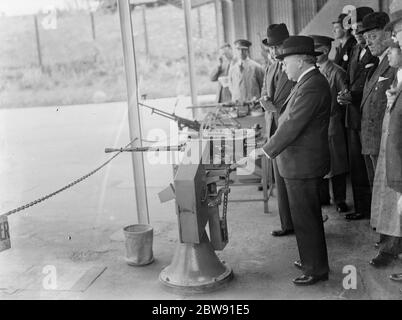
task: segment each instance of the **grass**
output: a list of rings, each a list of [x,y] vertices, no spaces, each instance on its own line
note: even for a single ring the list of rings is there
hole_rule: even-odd
[[[117,14],[95,13],[96,39],[92,39],[91,27],[89,14],[82,12],[63,13],[58,17],[56,30],[44,30],[39,22],[43,67],[39,69],[37,54],[33,16],[13,17],[0,17],[0,40],[2,44],[0,48],[0,108],[8,108],[95,103],[126,100],[126,88],[119,18]],[[171,6],[147,8],[147,26],[149,38],[150,55],[146,57],[141,11],[137,9],[132,13],[138,72],[141,94],[147,94],[148,98],[158,98],[189,94],[189,81],[187,69],[184,19],[183,11]],[[208,73],[214,64],[217,43],[216,39],[215,14],[213,5],[208,5],[201,8],[203,38],[198,38],[197,14],[193,11],[193,36],[196,55],[197,85],[199,94],[210,94],[214,92],[216,84],[209,81]]]

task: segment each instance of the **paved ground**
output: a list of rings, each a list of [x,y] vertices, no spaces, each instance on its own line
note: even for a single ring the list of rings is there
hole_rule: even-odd
[[[264,214],[262,202],[229,203],[229,244],[219,255],[234,271],[235,278],[219,291],[198,295],[179,295],[166,291],[157,279],[163,267],[169,264],[177,244],[178,233],[173,201],[161,205],[156,194],[172,181],[171,165],[153,165],[146,163],[147,188],[151,221],[154,231],[154,263],[144,267],[131,267],[126,264],[122,227],[137,222],[130,154],[119,155],[109,166],[82,183],[38,205],[9,217],[12,248],[0,253],[0,299],[393,299],[402,299],[401,286],[388,280],[390,272],[402,270],[401,259],[385,270],[373,270],[367,263],[376,253],[373,245],[378,236],[369,228],[368,221],[347,222],[330,207],[324,209],[331,219],[325,224],[331,270],[330,281],[305,288],[295,287],[290,281],[300,273],[292,264],[298,258],[295,237],[275,239],[269,233],[279,225],[275,194],[270,201],[271,214]],[[0,110],[0,175],[1,213],[54,191],[93,169],[111,156],[103,153],[104,147],[123,146],[128,142],[128,128],[125,102],[112,104],[6,110]],[[155,128],[169,129],[169,121],[143,111],[144,137],[152,139],[148,134]],[[355,266],[357,273],[357,288],[346,290],[343,285],[345,266]],[[231,198],[261,197],[255,187],[232,188]],[[156,106],[165,106],[171,112],[174,100],[148,102]],[[178,114],[187,115],[183,102],[178,108]],[[52,287],[52,280],[56,270],[57,287]]]

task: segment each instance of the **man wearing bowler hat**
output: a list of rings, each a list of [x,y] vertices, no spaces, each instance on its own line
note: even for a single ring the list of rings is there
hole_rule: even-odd
[[[295,83],[289,79],[283,69],[282,62],[276,57],[282,53],[283,43],[289,36],[289,32],[285,23],[270,25],[267,29],[267,37],[261,42],[268,47],[271,55],[275,61],[267,70],[265,74],[261,97],[260,101],[265,111],[266,131],[268,139],[275,133],[278,123],[279,113],[291,90]],[[295,233],[294,232],[289,205],[289,202],[283,177],[280,176],[275,158],[272,160],[277,191],[278,206],[281,225],[281,229],[272,231],[271,234],[277,237]]]
[[[278,55],[278,59],[284,59],[284,67],[289,79],[298,82],[295,86],[281,109],[276,132],[262,148],[253,150],[249,155],[249,159],[252,160],[264,155],[277,161],[279,173],[284,179],[289,201],[292,220],[299,250],[300,260],[295,261],[295,266],[303,270],[303,275],[293,280],[295,285],[311,285],[319,281],[327,281],[329,269],[326,243],[321,210],[319,189],[321,180],[328,172],[330,168],[330,156],[328,144],[328,133],[331,103],[331,92],[327,79],[319,71],[316,66],[316,57],[322,53],[314,51],[314,42],[312,38],[304,36],[292,36],[284,41],[282,54]]]
[[[361,131],[362,153],[365,160],[368,177],[372,188],[380,146],[383,119],[387,103],[387,99],[386,92],[390,87],[395,78],[396,72],[395,68],[390,67],[387,55],[387,46],[384,41],[391,38],[391,32],[384,30],[389,21],[389,16],[383,12],[376,12],[366,16],[363,20],[363,28],[358,32],[364,35],[371,53],[379,58],[379,63],[377,67],[371,69],[366,80],[363,93],[362,102],[360,107],[361,115]]]
[[[250,41],[241,39],[235,41],[235,54],[238,61],[229,69],[229,86],[232,96],[232,101],[242,103],[250,101],[254,99],[259,99],[261,95],[261,89],[263,84],[264,72],[262,66],[250,58],[250,54],[249,49],[252,44]],[[248,107],[239,108],[239,113],[244,116],[248,114]]]
[[[352,25],[353,33],[357,42],[352,52],[349,66],[346,75],[346,89],[338,93],[337,101],[345,108],[345,122],[348,152],[349,166],[354,206],[354,212],[346,217],[352,220],[370,216],[371,194],[371,190],[364,159],[362,154],[361,139],[360,135],[361,127],[361,116],[360,107],[365,83],[369,72],[378,65],[378,58],[372,55],[362,34],[359,33],[363,26],[363,18],[375,11],[369,7],[357,7],[355,13],[356,19],[356,23]]]
[[[350,60],[351,52],[356,43],[355,38],[351,35],[352,30],[349,26],[350,19],[351,19],[348,15],[343,13],[339,15],[337,20],[333,22],[333,32],[335,39],[340,41],[339,47],[336,47],[336,54],[334,60],[335,63],[340,66],[346,71],[348,67]]]
[[[329,146],[331,158],[331,167],[330,171],[322,181],[321,190],[321,203],[325,202],[330,203],[329,182],[331,180],[333,195],[333,201],[338,212],[345,212],[349,209],[346,204],[346,175],[348,168],[346,138],[344,126],[344,109],[337,101],[338,92],[345,90],[346,72],[339,66],[329,60],[328,56],[332,46],[333,38],[319,35],[312,35],[316,50],[323,53],[317,59],[317,63],[320,71],[328,80],[331,90],[331,98],[332,96],[330,121],[328,134],[329,140]]]

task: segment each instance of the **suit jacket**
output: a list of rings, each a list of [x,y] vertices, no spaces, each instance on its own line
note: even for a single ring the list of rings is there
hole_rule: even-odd
[[[336,48],[336,52],[334,60],[334,64],[335,63],[341,67],[346,71],[350,62],[351,54],[352,51],[357,42],[356,41],[356,40],[352,35],[346,42],[344,46],[340,45]]]
[[[387,183],[389,187],[402,194],[402,124],[402,89],[401,87],[395,101],[391,107],[390,112],[390,118],[388,135],[387,139],[385,155],[386,161],[386,169]]]
[[[328,144],[328,135],[331,101],[331,92],[327,79],[316,69],[303,76],[301,80],[298,82],[285,102],[280,114],[278,128],[275,133],[268,142],[264,145],[263,150],[272,158],[277,158],[277,163],[280,175],[285,178],[290,179],[302,179],[323,177],[329,172],[330,166],[330,156]]]
[[[271,137],[275,131],[278,125],[279,112],[282,108],[284,103],[288,97],[295,82],[289,80],[286,74],[282,69],[282,64],[278,61],[268,67],[265,74],[263,86],[261,96],[268,96],[271,100],[274,106],[275,106],[275,110],[265,110],[266,132],[268,137]]]
[[[382,124],[387,102],[385,91],[389,89],[396,75],[396,69],[389,66],[388,58],[384,57],[382,61],[374,71],[372,75],[367,77],[363,93],[362,102],[360,107],[362,116],[361,123],[361,132],[362,154],[369,155],[378,155],[379,153],[382,130]]]
[[[216,95],[216,101],[217,103],[230,102],[231,100],[231,94],[228,86],[224,88],[218,80],[220,78],[218,77],[228,76],[230,67],[230,63],[226,61],[222,65],[222,66],[219,65],[215,67],[212,71],[210,75],[210,80],[214,82],[218,82],[218,85]]]
[[[236,101],[243,102],[252,100],[255,97],[260,98],[261,94],[261,90],[263,85],[264,75],[264,71],[260,64],[249,58],[244,61],[239,60],[234,64],[230,67],[229,74],[229,86],[232,96],[232,101]],[[243,61],[242,68],[240,66]]]
[[[331,158],[331,169],[328,177],[330,177],[344,173],[348,171],[348,161],[346,140],[345,136],[344,117],[345,109],[337,101],[338,92],[343,90],[347,87],[345,83],[346,77],[346,72],[340,67],[331,61],[328,61],[320,67],[320,72],[325,76],[329,83],[331,91],[331,108],[329,128],[328,132],[329,138],[329,146]]]
[[[359,131],[361,128],[361,115],[360,108],[365,82],[370,70],[375,69],[378,65],[379,59],[371,54],[370,50],[366,47],[366,52],[360,61],[359,58],[363,48],[357,44],[353,49],[351,58],[346,77],[346,82],[347,88],[351,91],[352,99],[352,103],[346,106],[345,125],[347,128]]]

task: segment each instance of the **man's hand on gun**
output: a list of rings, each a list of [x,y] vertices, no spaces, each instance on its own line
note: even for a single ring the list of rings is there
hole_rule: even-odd
[[[249,154],[248,156],[240,159],[234,164],[231,167],[231,169],[246,167],[247,165],[250,161],[254,161],[261,157],[265,154],[262,148],[256,148],[258,149],[253,149]]]
[[[352,98],[351,93],[348,89],[345,89],[341,91],[338,93],[337,99],[337,102],[341,105],[346,105],[351,103],[352,102]]]

